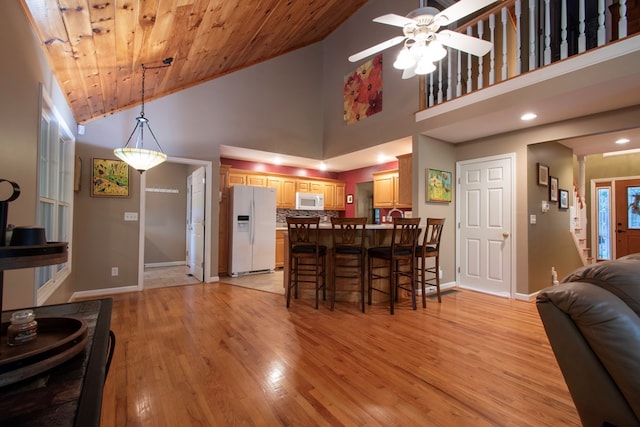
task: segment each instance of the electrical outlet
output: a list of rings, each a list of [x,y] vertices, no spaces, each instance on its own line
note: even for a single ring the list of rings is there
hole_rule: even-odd
[[[119,268],[117,267],[112,267],[111,270],[111,276],[115,276],[114,277],[119,275]]]

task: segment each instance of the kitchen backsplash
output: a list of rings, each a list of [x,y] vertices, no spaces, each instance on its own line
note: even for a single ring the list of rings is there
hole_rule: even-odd
[[[277,209],[276,218],[276,223],[286,223],[286,216],[315,216],[320,217],[320,222],[330,222],[331,217],[339,217],[339,211],[331,211],[327,210],[323,211],[319,211],[315,210],[311,211],[290,209]]]

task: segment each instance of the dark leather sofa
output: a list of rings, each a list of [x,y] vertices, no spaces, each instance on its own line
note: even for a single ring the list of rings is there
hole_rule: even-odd
[[[634,254],[617,260],[600,262],[580,268],[569,275],[558,285],[549,287],[541,291],[537,297],[537,307],[552,348],[584,426],[640,426],[640,254]]]

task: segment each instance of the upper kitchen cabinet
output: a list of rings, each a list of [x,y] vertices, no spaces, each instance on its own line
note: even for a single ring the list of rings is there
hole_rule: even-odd
[[[377,172],[373,174],[373,200],[374,208],[411,208],[411,203],[401,203],[399,199],[400,187],[399,170],[391,170],[387,171]],[[409,195],[411,192],[409,188]]]
[[[324,205],[324,210],[345,210],[345,182],[323,182]]]
[[[397,202],[401,205],[411,207],[412,205],[412,154],[410,153],[401,156],[397,156],[398,162],[398,191]]]
[[[276,189],[276,208],[291,209],[295,208],[296,179],[283,176],[267,176],[267,180],[266,182],[267,186]]]
[[[323,193],[323,182],[310,179],[297,179],[296,190],[298,192],[310,193],[321,194]]]
[[[268,175],[258,174],[247,174],[247,185],[252,186],[263,186],[261,187],[267,186]]]

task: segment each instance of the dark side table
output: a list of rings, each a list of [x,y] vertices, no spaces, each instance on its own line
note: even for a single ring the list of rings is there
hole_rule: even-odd
[[[103,388],[108,370],[108,360],[115,344],[114,337],[110,332],[112,299],[96,299],[79,302],[38,307],[33,308],[37,317],[60,317],[69,316],[82,319],[87,323],[87,339],[86,348],[71,359],[37,375],[18,382],[0,387],[0,425],[15,426],[99,426],[100,422]],[[12,311],[2,312],[2,322],[8,322]]]

